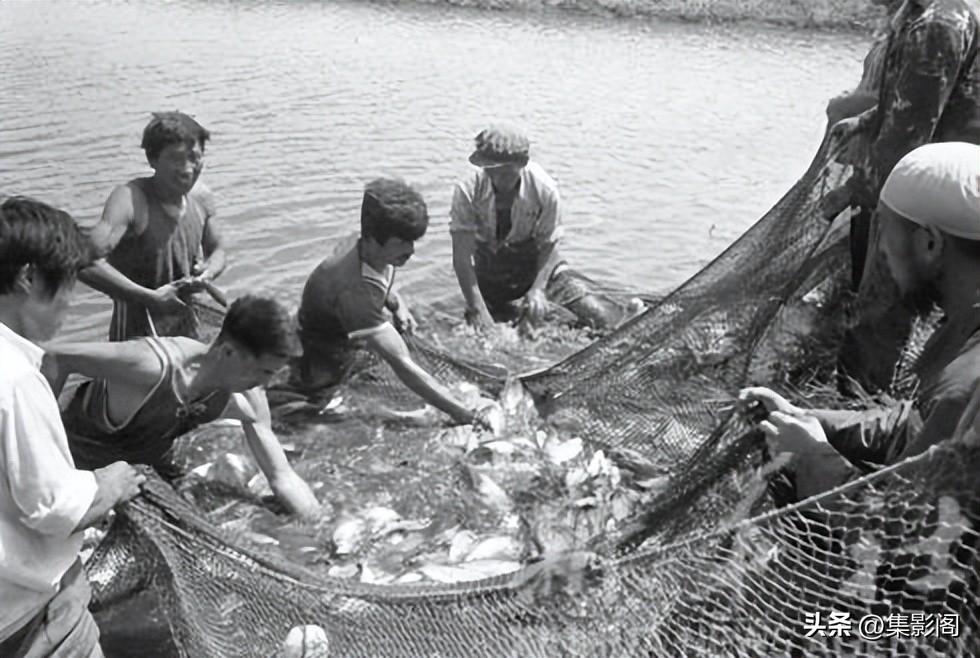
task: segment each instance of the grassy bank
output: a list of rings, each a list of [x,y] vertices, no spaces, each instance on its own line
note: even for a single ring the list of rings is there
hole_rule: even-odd
[[[718,22],[754,22],[810,28],[870,30],[882,13],[867,0],[410,0],[422,4],[456,6],[503,10],[534,11],[553,9],[572,10],[591,14],[630,17],[649,17],[691,21]]]

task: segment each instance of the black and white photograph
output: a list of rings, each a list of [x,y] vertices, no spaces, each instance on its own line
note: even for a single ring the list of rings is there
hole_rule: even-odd
[[[980,0],[0,0],[0,658],[752,658],[980,656]]]

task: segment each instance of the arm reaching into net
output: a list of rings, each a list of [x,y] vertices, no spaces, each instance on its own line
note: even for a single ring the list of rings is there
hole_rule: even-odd
[[[462,404],[443,386],[431,375],[418,365],[413,359],[403,339],[391,325],[386,323],[364,337],[367,347],[380,356],[389,364],[403,383],[427,402],[446,413],[457,423],[464,424],[475,422],[476,414]]]
[[[466,306],[465,315],[467,323],[478,329],[486,329],[492,327],[494,322],[479,288],[473,259],[476,248],[476,241],[475,234],[470,232],[452,232],[453,254],[453,266]]]
[[[262,389],[257,388],[241,393],[235,393],[230,402],[225,416],[241,420],[247,445],[276,496],[292,514],[307,518],[316,516],[320,510],[320,505],[309,486],[293,469],[286,457],[282,447],[271,426],[271,417],[266,396]]]

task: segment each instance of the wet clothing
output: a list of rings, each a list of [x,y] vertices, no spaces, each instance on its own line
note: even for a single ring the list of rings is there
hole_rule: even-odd
[[[916,364],[916,371],[920,380],[919,394],[914,402],[905,402],[882,408],[863,411],[817,411],[813,414],[820,420],[832,446],[852,463],[880,465],[893,463],[922,452],[935,443],[951,438],[980,383],[980,311],[975,309],[971,317],[944,322],[927,343]]]
[[[877,228],[872,211],[877,205],[879,193],[893,167],[909,152],[928,142],[962,141],[980,145],[980,0],[906,0],[892,20],[877,106],[860,116],[868,143],[866,161],[857,164],[848,185],[854,205],[861,209],[852,219],[851,255],[859,298],[864,301],[860,323],[847,333],[840,356],[840,368],[869,391],[885,389],[912,328],[913,316],[902,305],[882,259],[876,253]]]
[[[88,608],[91,598],[91,589],[80,560],[76,559],[61,579],[56,592],[41,609],[11,636],[0,642],[0,656],[7,658],[102,658],[103,654],[99,645],[100,632]]]
[[[75,469],[53,391],[39,369],[44,351],[0,322],[0,460],[0,641],[5,640],[41,611],[56,593],[59,582],[77,559],[84,535],[74,530],[95,499],[97,484],[93,473]],[[0,650],[0,656],[11,655]]]
[[[154,289],[193,274],[193,265],[204,260],[202,241],[207,223],[216,213],[213,195],[205,185],[199,182],[186,196],[185,211],[176,222],[164,212],[154,192],[149,178],[139,178],[128,183],[133,192],[134,210],[139,224],[146,217],[144,232],[136,235],[132,227],[107,257],[110,264],[135,283],[149,289]],[[182,314],[152,315],[152,326],[148,318],[149,311],[145,306],[115,299],[110,329],[110,340],[119,341],[150,335],[171,336],[176,334],[198,339],[200,330],[196,316],[189,307]]]
[[[862,121],[869,129],[870,151],[865,180],[857,182],[855,192],[865,206],[874,207],[880,189],[891,170],[902,157],[917,147],[930,142],[961,141],[980,144],[980,0],[907,0],[893,20],[876,107],[868,111]]]
[[[109,418],[107,388],[105,380],[88,381],[78,388],[63,415],[65,425],[68,429],[69,444],[76,463],[83,468],[99,468],[120,460],[153,466],[165,477],[177,477],[170,459],[171,446],[178,437],[201,425],[221,417],[231,398],[231,392],[215,391],[199,400],[185,401],[178,392],[177,378],[186,357],[176,338],[141,338],[152,348],[161,366],[159,379],[138,409],[127,419],[117,423]]]
[[[522,170],[516,194],[509,210],[497,210],[492,181],[482,168],[455,185],[452,203],[450,233],[473,233],[475,238],[474,267],[478,286],[489,311],[498,320],[510,320],[517,314],[512,303],[524,297],[532,286],[538,275],[539,256],[548,248],[557,249],[564,230],[561,225],[560,200],[557,184],[537,163],[529,162]],[[544,292],[549,301],[567,308],[585,322],[598,326],[609,326],[623,316],[623,309],[610,300],[600,299],[592,294],[592,281],[568,268],[566,263],[558,257],[553,259],[554,264]]]
[[[498,223],[492,182],[484,170],[478,169],[469,176],[456,184],[452,201],[450,229],[451,233],[468,232],[475,235],[477,243],[493,253],[499,250],[501,246],[522,244],[530,241],[540,249],[547,245],[557,245],[562,235],[558,187],[554,180],[537,163],[529,162],[521,171],[519,186],[510,211],[510,228],[502,239],[498,238]]]
[[[361,260],[358,236],[351,236],[338,244],[331,255],[324,259],[310,275],[305,285],[298,317],[303,354],[300,361],[300,376],[303,384],[310,386],[321,386],[339,382],[350,365],[354,349],[354,341],[367,337],[390,323],[385,309],[394,281],[394,268],[389,265],[382,272],[378,272]]]

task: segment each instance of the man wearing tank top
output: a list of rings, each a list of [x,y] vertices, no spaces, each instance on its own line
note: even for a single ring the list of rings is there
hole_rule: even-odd
[[[199,179],[209,132],[189,116],[179,112],[155,113],[144,131],[142,145],[148,162],[154,171],[152,176],[135,179],[114,189],[106,202],[100,221],[90,227],[82,227],[102,258],[80,275],[81,281],[112,297],[114,304],[109,340],[118,341],[148,335],[199,337],[198,320],[188,303],[191,295],[222,273],[225,266],[225,254],[216,222],[213,194]]]
[[[291,467],[271,426],[269,406],[263,387],[275,373],[286,365],[295,341],[289,312],[274,300],[246,295],[229,306],[219,335],[209,344],[185,337],[147,337],[120,342],[53,345],[45,357],[44,371],[57,393],[71,374],[93,378],[77,388],[63,413],[69,447],[76,464],[92,469],[123,459],[152,466],[166,479],[181,475],[173,460],[172,444],[179,436],[220,417],[241,420],[245,441],[275,495],[290,512],[306,517],[315,515],[320,507],[308,485]]]

